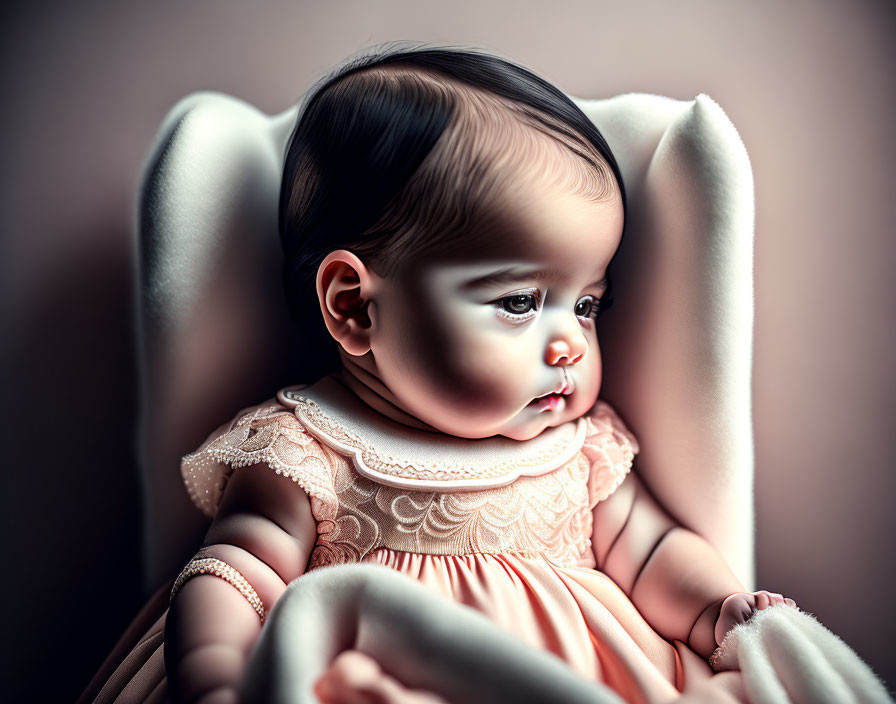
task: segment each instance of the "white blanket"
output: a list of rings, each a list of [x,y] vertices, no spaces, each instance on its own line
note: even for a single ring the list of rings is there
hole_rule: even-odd
[[[848,645],[811,615],[789,605],[778,605],[756,612],[750,620],[732,629],[709,661],[715,670],[740,669],[749,702],[775,704],[801,703],[844,704],[848,702],[883,703],[893,701],[882,682]]]
[[[442,598],[421,585],[387,567],[369,564],[332,567],[311,572],[292,582],[270,614],[250,658],[243,694],[245,702],[314,704],[313,684],[339,653],[349,649],[360,650],[378,661],[384,669],[411,689],[433,691],[456,704],[484,704],[502,701],[577,704],[622,704],[619,696],[602,684],[584,680],[556,656],[521,643],[474,610]],[[746,702],[751,704],[882,703],[893,701],[882,683],[852,649],[810,615],[789,606],[776,606],[756,613],[750,621],[733,629],[713,656],[714,668],[726,671],[686,688],[675,702]]]

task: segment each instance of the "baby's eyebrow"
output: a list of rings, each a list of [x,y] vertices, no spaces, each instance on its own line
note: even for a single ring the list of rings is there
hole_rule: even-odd
[[[567,279],[566,272],[554,269],[541,269],[527,272],[513,267],[507,267],[472,279],[463,284],[462,288],[466,290],[493,285],[503,285],[531,281],[541,282],[552,279]],[[590,285],[601,288],[607,288],[607,277],[594,282]]]

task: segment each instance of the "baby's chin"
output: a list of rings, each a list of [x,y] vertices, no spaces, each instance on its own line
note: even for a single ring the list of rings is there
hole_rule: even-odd
[[[571,399],[568,397],[562,401],[563,407],[540,410],[531,403],[516,412],[502,418],[488,417],[481,415],[472,420],[472,413],[467,415],[447,414],[440,417],[429,416],[420,420],[434,430],[452,436],[468,439],[481,439],[497,437],[505,437],[519,441],[531,440],[550,428],[575,420],[583,414],[579,410],[580,402],[570,403]]]
[[[544,410],[539,411],[529,407],[525,408],[517,417],[515,422],[510,424],[499,433],[503,436],[520,441],[531,440],[546,430],[578,419],[582,416],[593,406],[597,396],[596,392],[591,395],[574,395],[563,400],[564,407],[560,409]],[[591,403],[586,402],[593,396]]]
[[[549,428],[557,426],[574,419],[570,417],[553,415],[552,417],[548,411],[542,414],[533,421],[522,424],[518,427],[514,428],[510,428],[500,434],[511,439],[522,441],[530,440],[536,437]]]
[[[466,439],[482,439],[498,437],[505,437],[519,441],[531,440],[536,437],[549,427],[560,423],[545,422],[549,419],[536,419],[523,423],[507,423],[487,429],[481,424],[473,428],[442,425],[436,429],[445,434]]]
[[[555,427],[578,418],[571,410],[555,411],[549,410],[538,412],[530,408],[526,408],[512,420],[505,424],[494,432],[491,436],[500,436],[519,441],[531,440],[550,428]]]

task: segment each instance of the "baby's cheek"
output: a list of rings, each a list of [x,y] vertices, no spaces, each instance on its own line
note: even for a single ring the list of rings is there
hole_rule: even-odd
[[[505,379],[515,371],[508,368],[491,350],[479,348],[474,345],[463,346],[444,351],[443,374],[440,378],[443,394],[460,405],[469,407],[474,413],[504,406],[509,399]]]
[[[484,382],[492,381],[506,359],[505,341],[487,328],[495,322],[480,310],[476,311],[465,310],[461,307],[456,307],[442,313],[442,320],[435,321],[424,333],[430,338],[431,360],[433,366],[446,381],[446,392],[455,392],[466,397],[479,392]]]
[[[592,331],[589,341],[588,349],[585,357],[580,363],[583,377],[589,379],[594,388],[599,389],[601,385],[603,373],[601,351],[595,335]]]
[[[599,349],[595,348],[593,357],[588,363],[591,376],[591,381],[595,396],[599,394],[603,379],[603,375],[602,360],[600,354]]]
[[[517,411],[534,396],[544,392],[545,378],[544,370],[540,370],[541,378],[536,380],[535,375],[539,370],[518,360],[497,354],[487,346],[479,346],[472,342],[466,349],[456,349],[444,394],[451,399],[451,404],[458,416],[458,421],[471,424],[484,423],[489,426],[506,418]]]
[[[591,360],[583,360],[579,369],[572,368],[571,373],[576,383],[576,387],[570,403],[570,411],[573,416],[578,417],[591,409],[599,396],[602,379],[602,372],[599,358],[595,361],[593,357]]]

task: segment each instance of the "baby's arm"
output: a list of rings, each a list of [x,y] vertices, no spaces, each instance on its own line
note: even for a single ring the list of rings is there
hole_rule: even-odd
[[[289,582],[304,573],[316,536],[316,527],[307,495],[297,484],[262,464],[235,469],[226,487],[216,516],[196,558],[213,557],[222,560],[239,572],[256,591],[267,613],[279,599]],[[166,621],[165,642],[165,662],[170,692],[174,702],[235,703],[250,651],[261,631],[261,619],[246,598],[231,584],[214,575],[198,575],[186,582],[173,601]]]
[[[608,575],[627,593],[642,616],[665,638],[683,641],[707,659],[716,647],[715,631],[723,600],[736,593],[744,593],[745,589],[719,554],[706,540],[675,522],[656,502],[634,473],[630,473],[620,487],[609,497],[594,507],[593,549],[599,569]]]

